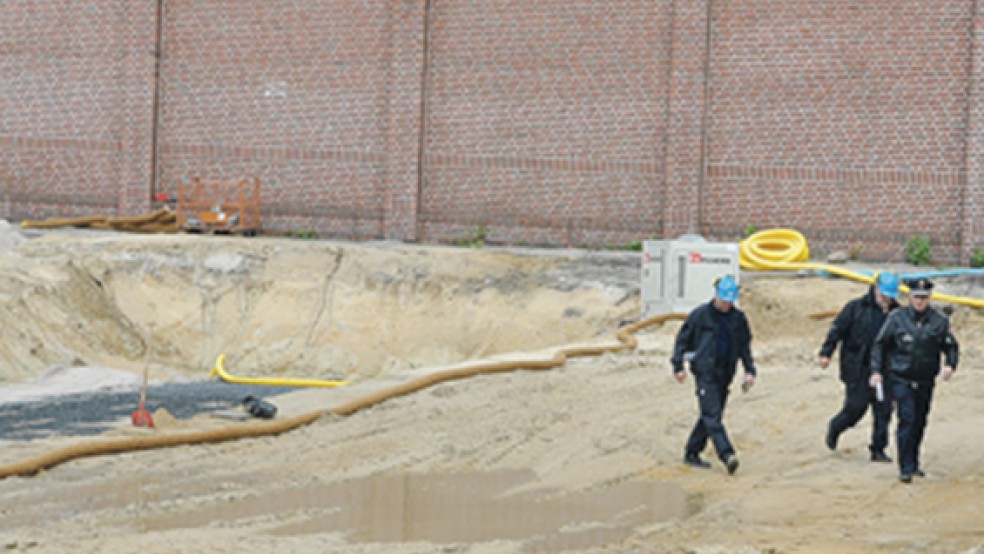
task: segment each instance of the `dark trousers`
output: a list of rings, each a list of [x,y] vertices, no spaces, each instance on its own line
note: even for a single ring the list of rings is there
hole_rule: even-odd
[[[719,458],[723,461],[734,452],[723,424],[723,416],[728,394],[728,386],[717,381],[711,377],[696,376],[696,392],[700,411],[700,415],[687,441],[686,454],[700,454],[705,448],[710,437]]]
[[[934,383],[930,382],[911,382],[893,378],[891,382],[891,388],[896,402],[898,423],[897,432],[898,461],[901,474],[911,474],[920,469],[919,452],[931,405]]]
[[[843,407],[829,422],[829,429],[832,434],[837,436],[858,423],[870,407],[874,421],[869,449],[873,452],[882,452],[888,444],[888,432],[892,408],[890,387],[885,387],[885,401],[877,402],[875,391],[866,380],[845,384],[845,397]]]

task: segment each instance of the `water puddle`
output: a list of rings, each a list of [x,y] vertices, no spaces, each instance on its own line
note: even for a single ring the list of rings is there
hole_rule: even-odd
[[[480,473],[379,475],[350,481],[305,487],[257,497],[233,500],[195,512],[141,517],[146,531],[217,526],[248,526],[276,535],[287,536],[320,533],[343,533],[351,543],[424,541],[436,543],[482,542],[496,540],[524,540],[525,548],[536,551],[591,547],[617,542],[629,536],[634,528],[689,515],[686,495],[682,488],[672,483],[627,481],[577,492],[537,487],[535,473],[524,471]]]

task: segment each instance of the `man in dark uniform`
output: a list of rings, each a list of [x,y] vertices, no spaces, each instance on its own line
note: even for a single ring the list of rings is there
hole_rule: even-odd
[[[733,276],[726,275],[714,281],[715,295],[710,302],[700,305],[691,312],[677,334],[671,361],[675,378],[682,384],[686,378],[684,359],[690,360],[690,369],[694,375],[700,414],[685,447],[684,464],[707,469],[711,465],[700,457],[709,439],[713,442],[718,457],[725,465],[729,474],[734,474],[738,467],[738,458],[723,426],[723,414],[732,380],[736,372],[737,360],[741,359],[745,374],[743,384],[745,390],[754,384],[756,371],[750,348],[752,336],[745,314],[733,305],[739,297],[738,284]]]
[[[914,475],[920,477],[925,475],[920,466],[919,453],[930,408],[936,378],[940,371],[940,354],[946,359],[941,376],[948,382],[957,367],[959,348],[946,317],[928,305],[933,283],[926,278],[907,282],[909,289],[909,306],[894,311],[888,316],[873,345],[871,356],[871,387],[877,387],[883,384],[889,389],[896,403],[898,420],[897,435],[898,460],[900,471],[899,481],[910,484]]]
[[[885,397],[879,398],[869,384],[871,347],[889,312],[900,306],[895,300],[898,294],[899,278],[892,272],[883,272],[876,276],[875,281],[866,294],[847,303],[836,317],[819,351],[819,363],[822,370],[827,368],[834,350],[841,344],[840,361],[840,380],[844,383],[845,395],[843,407],[829,422],[825,441],[828,448],[835,451],[840,434],[858,423],[870,406],[874,421],[869,449],[872,461],[890,463],[892,459],[884,453],[888,442],[888,428],[891,416],[891,401]]]

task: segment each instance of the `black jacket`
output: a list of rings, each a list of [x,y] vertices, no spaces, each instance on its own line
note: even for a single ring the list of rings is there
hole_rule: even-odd
[[[819,356],[830,358],[840,342],[841,346],[840,361],[840,380],[847,384],[866,381],[870,375],[870,358],[872,345],[886,317],[875,298],[874,287],[871,287],[867,294],[848,302],[839,313],[832,324],[819,352]],[[889,306],[890,311],[900,306],[893,298]]]
[[[928,308],[920,319],[912,307],[908,306],[891,313],[874,341],[871,357],[871,369],[873,373],[881,373],[883,367],[887,373],[910,381],[925,382],[932,382],[940,371],[940,355],[944,354],[948,367],[957,368],[959,349],[956,339],[950,331],[949,320],[934,308]]]
[[[735,374],[738,359],[741,359],[745,372],[752,375],[757,374],[750,348],[752,334],[745,314],[736,307],[732,307],[732,313],[728,318],[731,340],[729,359],[725,361],[723,367],[716,367],[718,318],[712,301],[699,306],[690,313],[677,334],[671,361],[674,372],[684,371],[684,354],[692,352],[691,371],[697,376],[712,376],[720,383],[730,383]]]

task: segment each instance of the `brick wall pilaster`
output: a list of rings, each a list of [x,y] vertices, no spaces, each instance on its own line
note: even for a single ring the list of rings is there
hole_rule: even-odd
[[[384,172],[385,216],[384,231],[386,238],[412,241],[417,239],[417,223],[419,188],[420,137],[422,133],[421,100],[423,96],[422,76],[425,59],[425,30],[428,0],[403,0],[392,3],[391,30],[388,47],[389,69],[389,86],[385,135],[386,153],[386,168]]]
[[[699,215],[703,174],[701,166],[704,162],[702,152],[705,99],[706,62],[709,56],[707,34],[709,0],[675,0],[673,4],[668,117],[667,125],[663,217],[663,236],[672,239],[684,233],[700,233]]]
[[[158,29],[158,12],[157,7],[158,2],[120,3],[120,19],[127,24],[120,26],[120,41],[124,59],[120,63],[123,76],[119,84],[120,128],[120,157],[118,213],[122,215],[144,214],[151,210],[151,192],[155,178],[152,174],[153,150],[153,127],[156,116],[154,102],[156,84],[155,71],[156,33],[146,31]]]
[[[968,101],[966,175],[964,187],[961,228],[960,263],[967,262],[975,247],[984,248],[984,223],[982,219],[984,204],[984,16],[981,12],[980,0],[974,2],[972,18],[970,93]]]

